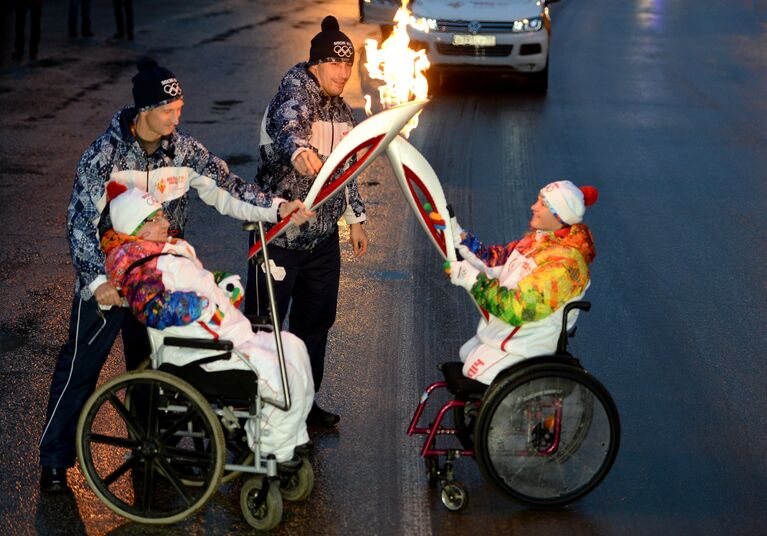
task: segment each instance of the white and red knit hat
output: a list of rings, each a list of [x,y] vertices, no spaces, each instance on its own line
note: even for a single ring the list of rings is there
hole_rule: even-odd
[[[585,212],[585,208],[596,202],[598,198],[598,193],[597,189],[591,186],[578,187],[570,181],[566,180],[551,182],[541,189],[540,193],[550,211],[564,224],[571,225],[581,222]]]
[[[150,194],[136,188],[128,188],[124,185],[111,180],[107,185],[107,194],[110,201],[110,216],[113,228],[117,232],[130,235],[135,234],[144,221],[158,211],[162,209],[162,205]]]

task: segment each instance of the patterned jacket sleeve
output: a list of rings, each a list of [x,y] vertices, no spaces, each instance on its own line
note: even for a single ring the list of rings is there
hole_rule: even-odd
[[[279,163],[286,166],[290,165],[293,157],[297,151],[311,148],[309,141],[312,130],[312,124],[307,103],[308,96],[300,94],[301,89],[290,84],[296,81],[286,81],[268,108],[268,118],[266,128],[267,133],[272,140],[273,150],[278,157]]]
[[[95,145],[85,152],[78,163],[71,197],[67,212],[67,233],[73,265],[80,283],[81,295],[85,300],[93,296],[89,285],[95,281],[98,276],[105,276],[104,262],[105,256],[99,243],[98,224],[102,214],[99,205],[104,203],[104,184],[108,179],[111,160],[105,152],[94,150]]]
[[[211,153],[200,142],[188,136],[184,136],[184,145],[187,152],[185,163],[194,171],[189,184],[196,189],[201,200],[215,208],[222,214],[242,220],[249,220],[277,221],[277,206],[283,199],[273,198],[254,183],[250,183],[230,171],[226,162]]]
[[[479,306],[494,316],[514,326],[518,326],[545,318],[550,315],[569,300],[583,293],[588,282],[589,274],[588,266],[580,253],[573,248],[561,247],[550,247],[535,258],[537,267],[519,282],[517,288],[504,288],[497,279],[489,278],[481,273],[471,291]]]

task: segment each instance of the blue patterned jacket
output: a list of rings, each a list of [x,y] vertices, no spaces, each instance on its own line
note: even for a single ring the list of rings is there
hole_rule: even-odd
[[[255,181],[265,191],[289,200],[306,198],[315,177],[302,176],[292,165],[292,158],[302,150],[314,150],[323,162],[346,134],[357,124],[351,108],[341,97],[330,97],[324,93],[315,77],[307,70],[308,64],[303,61],[290,69],[282,79],[277,93],[270,103],[262,121],[260,139],[260,152],[262,163]],[[348,183],[344,190],[327,200],[317,211],[317,215],[299,229],[294,228],[274,240],[272,244],[283,248],[304,250],[313,248],[316,244],[337,232],[337,223],[342,215],[348,224],[366,221],[365,208],[356,179]],[[352,157],[338,175],[355,162],[356,158]]]
[[[135,108],[128,107],[115,114],[108,129],[88,148],[79,160],[67,217],[68,236],[73,264],[77,275],[75,291],[84,299],[89,299],[97,287],[106,280],[104,265],[105,257],[99,242],[101,234],[111,226],[108,215],[108,201],[106,197],[106,183],[111,180],[148,191],[163,204],[163,208],[170,222],[170,231],[173,236],[182,236],[187,219],[188,192],[190,188],[195,188],[201,200],[215,208],[222,214],[242,220],[254,221],[259,219],[273,222],[277,220],[277,207],[284,199],[275,198],[230,172],[226,163],[211,153],[197,140],[176,130],[162,139],[160,148],[150,157],[131,134],[130,126],[136,114]]]

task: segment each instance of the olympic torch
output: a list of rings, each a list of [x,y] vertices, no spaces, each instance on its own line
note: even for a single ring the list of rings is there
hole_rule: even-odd
[[[317,175],[306,197],[303,201],[305,206],[311,210],[315,210],[340,190],[350,181],[359,175],[377,156],[381,154],[413,116],[417,114],[427,104],[427,99],[409,102],[383,111],[370,117],[358,125],[347,134],[330,154]],[[281,220],[266,233],[265,238],[267,244],[276,237],[284,233],[291,225],[291,214]],[[253,258],[263,247],[260,239],[249,249],[248,258]],[[356,162],[350,164],[351,159],[357,154]],[[365,151],[360,156],[359,151]]]

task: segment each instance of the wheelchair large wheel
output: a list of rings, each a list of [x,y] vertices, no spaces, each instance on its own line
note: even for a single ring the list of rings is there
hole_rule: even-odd
[[[620,431],[619,415],[611,397],[601,383],[579,367],[560,363],[541,363],[517,369],[516,373],[501,378],[488,389],[478,415],[474,437],[477,461],[484,477],[503,494],[524,503],[540,506],[559,506],[575,501],[595,488],[610,470],[618,451]]]
[[[160,371],[149,370],[124,374],[105,383],[88,400],[79,419],[76,438],[79,461],[88,484],[101,501],[119,515],[141,523],[158,524],[175,523],[187,517],[205,504],[217,488],[222,475],[226,451],[223,434],[218,419],[203,396],[189,384],[174,376]],[[184,482],[190,473],[203,484],[189,485]],[[206,446],[202,451],[197,448],[201,441]]]

